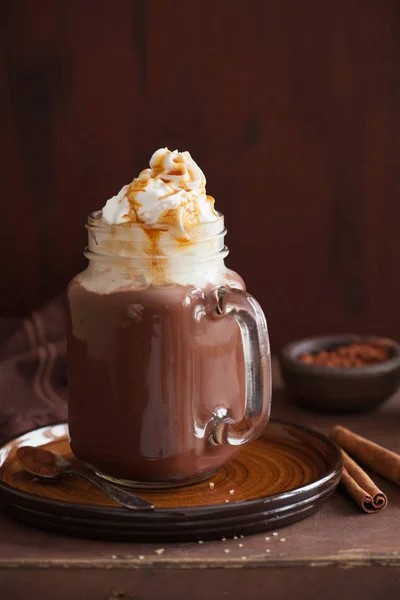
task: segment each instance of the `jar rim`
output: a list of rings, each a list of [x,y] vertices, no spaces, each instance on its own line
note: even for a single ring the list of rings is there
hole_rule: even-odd
[[[214,258],[226,255],[228,251],[224,244],[224,239],[226,232],[222,213],[213,221],[198,224],[194,226],[186,233],[169,224],[158,224],[152,227],[141,223],[124,223],[112,225],[105,224],[101,217],[101,211],[96,211],[89,215],[86,227],[88,234],[88,245],[85,254],[88,258],[92,258],[94,254],[103,256],[107,255],[127,259],[142,260],[147,258],[151,260],[158,259],[165,260],[181,258],[193,258],[195,254],[200,258]]]

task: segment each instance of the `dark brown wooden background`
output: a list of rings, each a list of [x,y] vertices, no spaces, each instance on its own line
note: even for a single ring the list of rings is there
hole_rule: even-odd
[[[245,277],[250,291],[260,300],[267,314],[275,348],[286,340],[313,333],[346,330],[384,333],[400,338],[400,4],[399,0],[6,0],[0,1],[1,54],[0,58],[1,282],[0,310],[4,313],[27,311],[62,290],[70,278],[84,265],[85,217],[146,166],[151,153],[160,146],[190,150],[207,175],[209,190],[226,216],[230,254],[229,264]]]

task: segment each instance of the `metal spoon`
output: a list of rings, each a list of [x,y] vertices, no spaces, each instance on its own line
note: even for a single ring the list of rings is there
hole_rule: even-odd
[[[79,475],[85,478],[94,484],[120,505],[131,510],[154,510],[154,505],[133,493],[108,483],[89,471],[77,469],[69,461],[50,451],[43,448],[39,448],[30,446],[23,446],[17,450],[16,455],[22,467],[31,474],[37,477],[49,480],[58,479],[72,475]]]

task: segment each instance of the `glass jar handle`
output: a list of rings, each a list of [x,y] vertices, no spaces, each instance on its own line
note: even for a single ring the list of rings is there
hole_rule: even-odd
[[[230,314],[239,325],[243,346],[245,382],[245,409],[243,418],[239,421],[235,421],[229,417],[229,412],[225,407],[221,407],[216,410],[206,429],[213,444],[220,444],[241,445],[256,437],[267,423],[269,418],[271,395],[271,360],[267,324],[262,308],[254,298],[243,290],[222,286],[214,290],[216,297],[216,303],[213,307],[213,316],[217,318],[223,318]]]

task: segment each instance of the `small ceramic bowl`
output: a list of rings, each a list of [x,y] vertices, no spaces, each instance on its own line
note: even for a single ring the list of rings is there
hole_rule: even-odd
[[[372,410],[391,397],[400,385],[400,344],[392,340],[370,336],[347,335],[316,337],[296,341],[285,346],[280,357],[281,372],[285,383],[289,391],[295,396],[299,403],[308,407],[324,411],[357,412]],[[298,360],[301,355],[305,353],[313,354],[323,350],[330,350],[355,343],[372,343],[377,341],[384,342],[390,347],[390,358],[382,362],[358,367],[345,368],[341,367],[331,367],[304,363]]]

